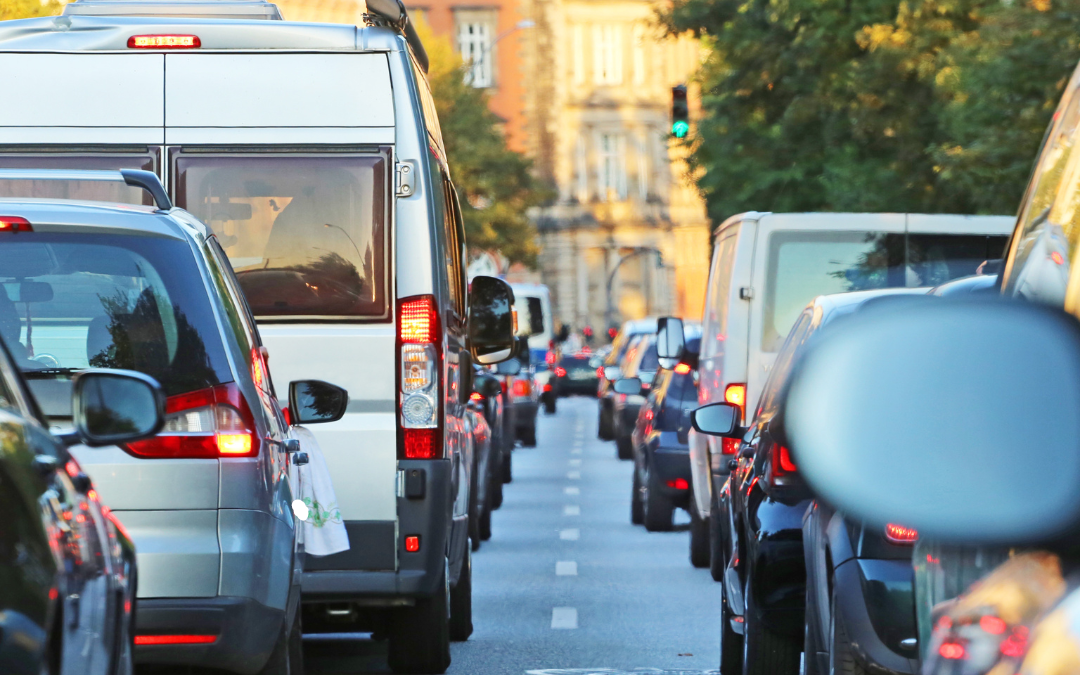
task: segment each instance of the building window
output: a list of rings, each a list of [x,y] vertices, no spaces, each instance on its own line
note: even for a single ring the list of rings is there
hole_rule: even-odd
[[[633,83],[640,86],[646,82],[646,41],[647,37],[645,27],[639,24],[634,24],[632,34],[633,62]]]
[[[625,166],[625,138],[622,134],[610,133],[600,133],[598,146],[598,193],[601,201],[621,201],[626,199],[627,193]]]
[[[578,136],[575,148],[575,176],[576,180],[575,191],[575,196],[580,203],[585,203],[589,201],[588,159],[587,154],[588,150],[585,135]]]
[[[495,56],[493,46],[491,42],[492,32],[490,23],[471,19],[458,21],[457,35],[458,49],[463,59],[469,66],[465,76],[466,83],[477,88],[485,88],[493,86],[494,82],[493,76]]]
[[[572,80],[574,84],[585,84],[585,57],[584,34],[584,26],[580,24],[575,24],[572,29]]]
[[[650,171],[650,150],[648,141],[649,139],[648,135],[640,136],[636,139],[637,179],[637,190],[639,199],[644,201],[648,199],[649,195]]]
[[[602,85],[613,85],[622,83],[622,37],[621,26],[617,24],[593,25],[594,67],[594,83]]]

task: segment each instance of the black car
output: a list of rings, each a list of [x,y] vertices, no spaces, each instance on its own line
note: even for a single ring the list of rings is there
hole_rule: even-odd
[[[662,368],[656,374],[651,391],[639,412],[636,426],[632,434],[634,469],[632,481],[631,523],[643,524],[648,531],[666,531],[672,529],[673,515],[675,508],[688,509],[691,495],[688,436],[690,411],[697,407],[697,354],[701,339],[697,337],[687,341],[684,359],[671,369]],[[627,386],[620,383],[617,392]]]
[[[92,482],[66,448],[78,444],[96,446],[151,437],[164,423],[165,396],[158,382],[136,372],[99,369],[87,370],[74,377],[71,400],[76,430],[54,435],[4,343],[0,347],[0,507],[5,521],[0,536],[0,671],[6,675],[32,675],[70,673],[109,675],[132,672],[134,630],[132,623],[137,574],[135,548],[122,525],[100,501]]]
[[[482,413],[490,430],[491,459],[488,471],[490,484],[490,506],[492,510],[500,508],[503,500],[503,463],[509,464],[508,460],[513,444],[513,437],[507,438],[507,407],[508,395],[503,386],[502,378],[478,366],[474,370],[473,392],[470,396],[470,400]]]
[[[743,443],[718,501],[724,571],[722,584],[721,671],[723,675],[797,675],[805,641],[816,658],[824,637],[819,635],[819,615],[811,616],[814,634],[806,636],[807,571],[803,537],[804,518],[812,499],[783,441],[783,420],[778,418],[780,393],[802,348],[821,327],[869,302],[878,302],[891,296],[926,292],[922,289],[904,288],[819,296],[799,316],[775,360],[750,427],[741,431]],[[851,556],[838,550],[815,583],[830,584],[843,606],[861,607],[865,617],[867,603],[878,603],[869,620],[859,623],[861,629],[889,631],[881,641],[899,648],[903,640],[914,636],[914,599],[911,581],[910,546],[883,554],[871,541],[864,549],[855,538]],[[819,509],[811,512],[810,530],[817,532]],[[829,645],[827,649],[837,658],[859,650],[842,651]],[[817,660],[807,660],[807,673],[813,672]],[[814,595],[811,613],[821,608]],[[844,540],[850,541],[852,530],[844,530]],[[896,566],[906,566],[906,578]],[[901,561],[888,555],[901,555]]]
[[[600,382],[601,375],[600,371],[604,360],[588,352],[583,352],[562,356],[555,365],[553,389],[556,397],[564,397],[572,395],[582,395],[591,396],[595,395]]]

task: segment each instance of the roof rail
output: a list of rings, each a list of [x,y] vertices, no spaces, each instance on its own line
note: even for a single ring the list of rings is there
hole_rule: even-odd
[[[64,5],[63,16],[114,16],[147,17],[203,18],[266,20],[281,20],[282,16],[277,6],[265,0],[75,0]]]
[[[142,188],[151,194],[158,209],[164,211],[172,209],[173,205],[169,196],[156,174],[145,170],[121,169],[117,171],[103,170],[59,170],[37,169],[0,169],[0,180],[40,180],[122,182],[130,186]]]
[[[423,45],[408,15],[406,8],[401,0],[366,0],[367,12],[364,19],[373,24],[383,24],[395,29],[402,33],[411,49],[418,65],[427,74],[429,66],[429,58]]]

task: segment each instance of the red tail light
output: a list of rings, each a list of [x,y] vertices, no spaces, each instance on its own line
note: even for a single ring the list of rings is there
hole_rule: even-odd
[[[741,411],[743,420],[745,420],[746,412],[746,384],[729,384],[725,390],[724,398],[725,402],[739,407]]]
[[[604,377],[603,366],[597,368],[596,373],[597,377],[602,380]]]
[[[473,392],[470,396],[470,400],[479,402],[484,400],[484,396],[478,392]]]
[[[513,382],[513,395],[517,397],[525,397],[530,395],[532,390],[531,385],[528,380],[518,379]]]
[[[420,548],[420,535],[412,535],[405,538],[405,550],[408,552],[418,552]]]
[[[900,525],[891,523],[886,525],[885,530],[886,539],[890,542],[896,544],[914,544],[918,539],[918,534],[917,530]]]
[[[740,443],[740,439],[734,438],[722,438],[721,443],[722,455],[735,455],[739,449]]]
[[[425,295],[402,299],[398,305],[399,408],[399,459],[429,459],[442,457],[441,373],[442,369],[441,350],[441,329],[434,296]]]
[[[939,650],[939,654],[943,659],[950,660],[961,660],[967,658],[966,650],[963,644],[953,641],[941,643]]]
[[[29,221],[25,218],[13,216],[0,216],[0,232],[32,232],[33,229]]]
[[[549,350],[545,355],[545,362],[550,365],[555,364],[555,353]]]
[[[691,373],[691,368],[688,364],[684,363],[680,363],[675,366],[674,371],[677,374],[683,375]]]
[[[217,641],[217,635],[136,635],[134,638],[134,645],[177,645],[200,644],[211,644]]]
[[[667,488],[668,487],[680,490],[684,490],[689,489],[689,484],[687,480],[683,478],[678,478],[666,481]]]
[[[227,383],[212,388],[168,397],[166,404],[165,428],[152,439],[128,443],[125,448],[132,455],[144,458],[196,458],[251,457],[259,455],[260,443],[251,411],[236,383]]]
[[[565,377],[567,373],[566,369],[561,367],[556,367],[554,370],[556,377]]]
[[[189,49],[202,47],[200,37],[193,35],[174,35],[160,34],[158,35],[139,35],[131,36],[127,42],[127,47],[135,49]]]
[[[553,391],[553,386],[550,384],[546,384],[544,386],[543,384],[543,389],[544,393]]]

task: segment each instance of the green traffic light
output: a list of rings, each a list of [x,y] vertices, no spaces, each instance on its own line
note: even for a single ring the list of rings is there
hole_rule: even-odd
[[[681,120],[673,122],[671,132],[677,138],[681,139],[686,137],[689,131],[689,126],[688,122]]]

